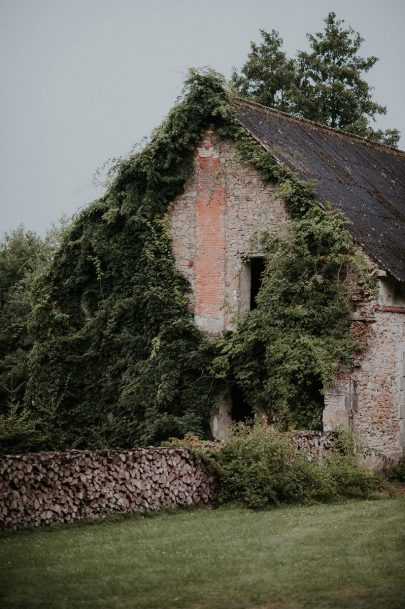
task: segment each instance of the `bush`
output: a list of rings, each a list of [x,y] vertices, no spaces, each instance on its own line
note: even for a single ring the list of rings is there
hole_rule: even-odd
[[[27,408],[12,404],[6,413],[0,415],[0,453],[9,454],[21,453],[38,450],[46,446],[48,439],[47,435],[41,430],[38,422]]]
[[[404,483],[405,481],[405,457],[402,457],[398,462],[388,473],[388,477],[391,481],[396,482]]]
[[[382,481],[375,473],[361,468],[352,454],[341,452],[331,453],[318,461],[309,461],[306,451],[297,451],[291,438],[268,427],[257,425],[250,427],[241,423],[235,427],[233,434],[218,451],[209,458],[214,462],[219,478],[218,498],[220,503],[237,502],[252,508],[261,508],[271,505],[283,503],[305,503],[334,500],[349,496],[366,497],[381,487]]]

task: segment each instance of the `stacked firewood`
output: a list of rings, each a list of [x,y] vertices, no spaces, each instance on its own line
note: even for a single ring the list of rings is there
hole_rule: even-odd
[[[335,432],[331,431],[323,431],[304,430],[300,431],[296,431],[290,432],[295,445],[298,450],[305,449],[307,452],[310,459],[318,458],[322,456],[324,453],[335,449],[337,436]]]
[[[109,513],[155,510],[172,507],[211,503],[214,490],[214,476],[201,459],[190,454],[184,447],[159,448],[151,447],[145,449],[114,451],[80,451],[36,453],[0,456],[0,528],[15,528],[25,526],[37,526],[60,522],[70,522],[74,520],[99,518]]]

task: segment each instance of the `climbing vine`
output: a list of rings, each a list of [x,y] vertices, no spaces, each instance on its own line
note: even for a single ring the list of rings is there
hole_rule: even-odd
[[[363,276],[370,270],[355,247],[342,215],[327,205],[322,209],[316,200],[314,184],[301,180],[287,168],[278,164],[272,153],[261,148],[244,130],[239,128],[234,135],[241,157],[253,164],[264,180],[277,183],[276,197],[282,198],[292,221],[287,234],[282,238],[267,234],[263,236],[262,248],[266,259],[266,266],[257,300],[257,309],[239,317],[237,332],[226,335],[219,340],[220,353],[214,361],[215,372],[229,383],[237,383],[243,390],[245,399],[254,412],[261,412],[281,428],[322,428],[323,392],[342,366],[349,366],[359,346],[350,332],[351,316],[353,308],[350,280],[352,274]],[[368,280],[364,285],[364,291],[373,291],[372,281]]]
[[[114,178],[106,195],[83,211],[73,223],[49,270],[37,283],[35,291],[36,304],[31,319],[31,331],[36,340],[30,357],[31,377],[27,397],[37,410],[48,406],[58,413],[54,438],[64,437],[68,446],[134,445],[155,443],[167,437],[191,431],[207,436],[209,414],[220,381],[213,374],[211,367],[215,346],[209,343],[194,323],[188,304],[188,284],[176,268],[164,216],[172,200],[183,191],[184,183],[192,171],[194,150],[204,131],[212,121],[225,121],[232,115],[222,80],[214,74],[203,76],[194,72],[186,84],[186,97],[176,106],[142,151],[116,164]]]
[[[312,385],[330,380],[341,362],[349,362],[354,349],[349,333],[351,301],[345,284],[354,246],[341,218],[328,209],[322,210],[316,203],[313,188],[276,163],[272,154],[261,149],[237,122],[222,78],[212,72],[203,74],[193,71],[186,83],[185,94],[143,150],[116,164],[114,178],[105,196],[88,207],[73,222],[48,271],[36,282],[30,328],[35,343],[30,357],[30,379],[26,400],[45,417],[47,408],[52,409],[53,444],[82,447],[125,446],[153,443],[188,432],[209,435],[209,414],[219,389],[226,383],[238,383],[254,409],[268,412],[281,425],[319,425],[320,405],[312,400]],[[257,309],[239,320],[237,331],[209,342],[194,323],[188,304],[189,285],[176,268],[164,215],[171,201],[183,191],[185,182],[193,170],[193,152],[205,129],[215,123],[224,137],[232,137],[242,156],[257,168],[264,180],[276,181],[292,219],[290,233],[284,241],[267,236],[264,240],[267,264]]]

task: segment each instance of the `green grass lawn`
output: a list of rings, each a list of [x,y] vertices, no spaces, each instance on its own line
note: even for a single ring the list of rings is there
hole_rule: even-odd
[[[31,531],[8,532],[0,534],[0,608],[5,609],[239,609],[261,608],[270,609],[317,609],[330,608],[399,609],[405,607],[405,497],[370,501],[353,501],[342,504],[288,507],[259,512],[237,509],[179,511],[151,516],[137,516],[116,520]]]

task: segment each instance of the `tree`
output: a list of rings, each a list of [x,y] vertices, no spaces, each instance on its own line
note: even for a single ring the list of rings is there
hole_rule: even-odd
[[[376,116],[386,113],[386,107],[374,102],[372,98],[372,87],[363,79],[363,74],[369,71],[379,59],[373,56],[363,58],[358,54],[364,39],[350,27],[344,29],[344,20],[339,20],[333,11],[325,18],[325,31],[307,35],[310,43],[310,51],[299,51],[294,62],[288,59],[280,49],[282,42],[276,31],[269,34],[261,30],[264,41],[259,47],[251,42],[252,50],[239,76],[235,70],[231,80],[238,92],[265,105],[291,112],[299,116],[379,142],[396,146],[400,136],[398,129],[374,130],[370,124]]]
[[[0,410],[4,410],[7,405],[21,401],[25,388],[27,373],[26,366],[28,352],[31,346],[27,331],[27,321],[30,310],[28,291],[28,285],[32,274],[37,267],[42,256],[43,244],[41,239],[34,233],[26,230],[21,226],[6,235],[0,245]]]
[[[274,30],[270,32],[259,30],[264,41],[259,46],[251,41],[251,50],[248,56],[248,60],[242,68],[240,74],[234,69],[232,77],[232,82],[236,90],[244,96],[250,98],[259,103],[285,111],[292,110],[291,89],[294,83],[296,71],[294,61],[287,58],[282,48],[283,41],[278,32]]]
[[[362,58],[358,54],[364,39],[350,27],[344,30],[344,20],[337,20],[335,12],[330,12],[325,20],[325,30],[312,35],[308,34],[311,52],[299,51],[298,56],[298,78],[295,103],[297,112],[306,118],[378,141],[397,145],[400,133],[396,130],[373,130],[369,124],[369,119],[375,120],[375,115],[386,114],[386,107],[372,101],[372,89],[362,77],[363,73],[368,72],[378,60],[375,56]]]
[[[32,342],[28,330],[28,319],[31,312],[31,293],[32,285],[36,277],[45,267],[52,257],[53,253],[58,246],[63,225],[66,221],[62,219],[61,228],[53,227],[44,239],[21,226],[5,235],[0,244],[0,412],[23,401],[28,374],[27,367],[27,358],[32,346]]]
[[[60,243],[67,222],[67,218],[62,218],[59,225],[51,228],[44,239],[21,226],[5,235],[0,242],[0,453],[19,452],[49,448],[57,448],[63,440],[52,410],[48,405],[41,409],[35,408],[27,398],[27,384],[29,377],[29,358],[34,343],[29,329],[31,313],[34,307],[33,290],[39,277],[47,267]]]

